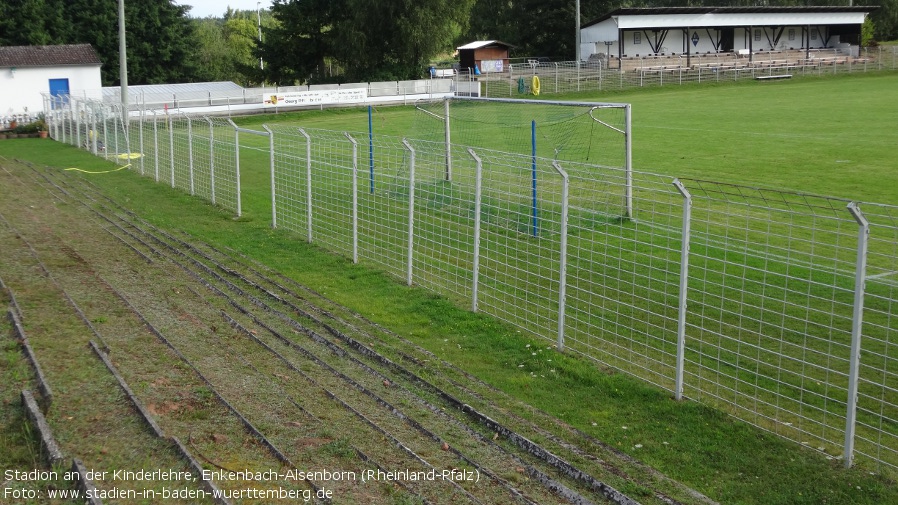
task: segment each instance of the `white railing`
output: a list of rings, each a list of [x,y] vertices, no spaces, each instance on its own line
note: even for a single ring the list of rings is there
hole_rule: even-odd
[[[671,391],[672,395],[709,402],[738,418],[851,464],[856,459],[875,470],[898,471],[898,232],[898,207],[695,180],[675,180],[657,175],[451,144],[452,172],[447,176],[447,144],[379,135],[272,125],[259,132],[240,129],[228,120],[152,111],[133,119],[126,137],[118,108],[94,101],[75,100],[50,115],[53,137],[124,164],[148,177],[240,213],[239,134],[268,135],[273,226],[299,233],[306,240],[392,274],[405,283],[420,285],[503,321],[568,352],[580,354]],[[621,213],[621,194],[632,194],[631,214]]]
[[[594,59],[578,64],[572,61],[560,62],[537,61],[511,64],[504,72],[475,75],[472,69],[462,69],[456,76],[457,87],[477,83],[481,96],[497,98],[522,97],[533,93],[532,79],[535,75],[540,81],[540,94],[550,94],[592,91],[614,91],[641,87],[677,85],[692,83],[737,81],[747,79],[808,75],[818,76],[845,73],[898,70],[898,46],[881,46],[872,48],[862,48],[857,56],[840,53],[835,50],[785,51],[765,51],[743,56],[733,53],[720,53],[681,55],[646,55],[617,58]]]

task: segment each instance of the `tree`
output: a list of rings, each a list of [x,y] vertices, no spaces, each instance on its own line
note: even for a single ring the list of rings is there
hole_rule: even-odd
[[[258,42],[258,23],[254,12],[244,11],[239,11],[226,16],[222,29],[222,38],[227,47],[228,57],[232,63],[233,69],[233,76],[232,80],[236,80],[245,85],[263,81],[259,77],[259,59],[256,55]]]
[[[882,0],[870,2],[881,7],[871,14],[872,21],[875,27],[874,34],[875,40],[884,41],[898,40],[898,0]]]
[[[101,74],[104,85],[118,84],[119,76],[118,5],[116,0],[6,0],[0,3],[0,43],[7,45],[43,45],[89,43],[94,47],[102,61]],[[173,4],[171,0],[126,1],[126,12],[129,82],[133,84],[168,82],[181,82],[192,79],[194,64],[192,49],[195,45],[193,27],[186,15],[188,8]]]
[[[196,69],[195,78],[201,81],[220,81],[233,80],[236,73],[234,61],[231,57],[229,48],[224,39],[221,20],[213,18],[194,20],[194,27],[197,43],[195,47]]]
[[[339,37],[348,43],[338,46],[337,58],[346,65],[347,78],[353,80],[390,79],[414,79],[424,75],[431,59],[436,55],[451,49],[459,32],[467,26],[474,0],[430,0],[426,2],[411,0],[383,0],[376,2],[368,0],[349,0],[349,17],[337,25]]]
[[[333,55],[336,42],[333,28],[333,24],[346,9],[346,0],[275,0],[271,12],[277,23],[267,31],[257,55],[261,55],[265,63],[265,68],[263,74],[266,81],[285,85],[309,82],[321,82],[325,76],[325,59]]]
[[[416,78],[423,76],[432,57],[451,48],[459,32],[466,27],[474,0],[431,0],[424,2],[413,0],[276,0],[271,10],[280,24],[262,45],[262,56],[268,63],[265,73],[267,80],[281,83],[304,82],[321,82],[330,78],[326,70],[332,63],[343,68],[343,79],[361,81],[367,80]]]
[[[62,15],[65,0],[7,0],[0,3],[0,45],[46,45],[53,44],[57,40],[66,39],[68,31],[68,25]]]
[[[194,27],[187,15],[188,7],[173,4],[171,0],[146,0],[139,2],[126,2],[128,67],[129,83],[138,84],[179,83],[193,80],[197,65],[194,49],[196,45]],[[114,55],[115,60],[106,62],[104,66],[104,77],[106,65],[114,67],[116,77],[118,72],[118,48],[106,54]],[[107,80],[117,82],[117,78]]]

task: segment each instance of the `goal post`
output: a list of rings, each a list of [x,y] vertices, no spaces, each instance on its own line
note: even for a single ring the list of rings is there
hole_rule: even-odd
[[[621,214],[625,218],[633,217],[631,105],[622,103],[584,102],[470,97],[449,97],[439,100],[422,100],[415,103],[416,112],[409,137],[445,145],[445,181],[452,181],[453,146],[477,149],[485,149],[544,158],[560,163],[569,162],[595,165],[624,171],[625,175]]]

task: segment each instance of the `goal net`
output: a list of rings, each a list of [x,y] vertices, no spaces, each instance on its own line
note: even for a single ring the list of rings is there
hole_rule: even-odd
[[[554,161],[590,179],[607,177],[599,172],[606,168],[610,178],[620,181],[620,214],[625,217],[632,216],[630,104],[463,97],[451,97],[439,100],[423,100],[416,103],[415,116],[408,136],[432,146],[442,146],[442,162],[446,181],[452,181],[453,165],[459,157],[467,157],[466,149],[485,150]]]

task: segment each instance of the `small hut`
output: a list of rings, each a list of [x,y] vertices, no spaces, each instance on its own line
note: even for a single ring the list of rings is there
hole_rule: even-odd
[[[459,55],[459,64],[461,69],[471,69],[472,73],[476,67],[481,73],[504,72],[509,68],[509,50],[512,46],[506,43],[495,40],[490,40],[486,41],[475,41],[457,48]]]

